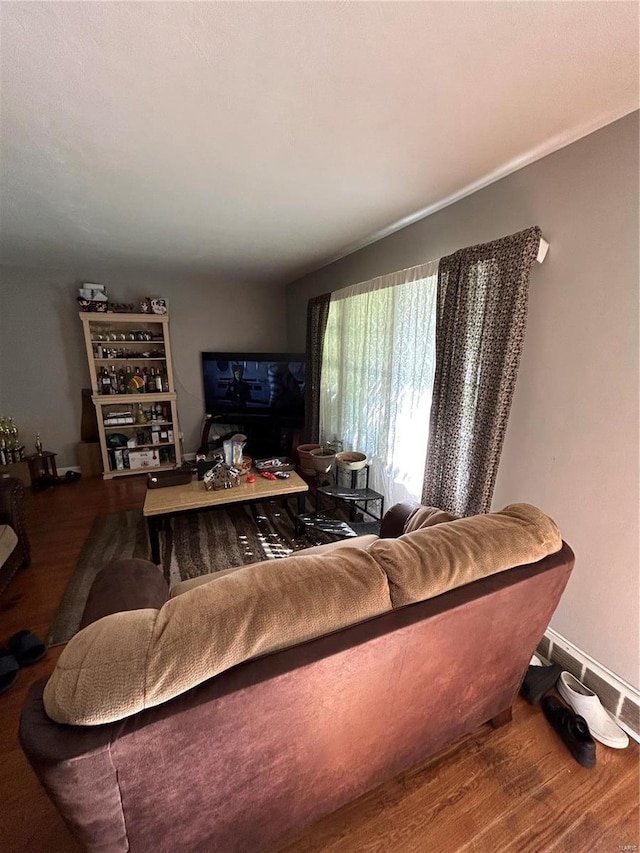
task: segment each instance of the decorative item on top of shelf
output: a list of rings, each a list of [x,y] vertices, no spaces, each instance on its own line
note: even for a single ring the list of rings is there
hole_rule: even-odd
[[[147,297],[147,301],[149,305],[150,313],[161,315],[167,314],[168,308],[167,301],[165,298],[153,297]]]
[[[137,306],[133,303],[115,303],[111,302],[110,305],[110,310],[116,313],[132,313],[137,310]]]
[[[107,299],[106,286],[92,283],[83,283],[78,292],[79,294],[77,298],[81,311],[107,313],[109,306]]]

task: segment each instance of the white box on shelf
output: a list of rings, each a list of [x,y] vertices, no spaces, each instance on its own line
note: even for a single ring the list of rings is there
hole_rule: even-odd
[[[138,451],[129,451],[129,465],[131,469],[159,467],[160,461],[158,451],[154,450],[142,450]]]

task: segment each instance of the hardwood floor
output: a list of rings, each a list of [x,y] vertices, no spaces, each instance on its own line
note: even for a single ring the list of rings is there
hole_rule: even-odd
[[[636,742],[622,752],[597,745],[597,767],[591,771],[580,768],[545,721],[541,711],[517,699],[513,722],[496,731],[486,726],[432,758],[317,823],[282,848],[283,853],[353,853],[361,851],[435,853],[516,851],[528,853],[637,850],[640,843],[638,813],[639,753]],[[32,545],[32,566],[18,575],[0,600],[0,645],[14,632],[27,627],[44,638],[93,519],[98,515],[142,506],[145,487],[144,477],[129,477],[106,482],[99,479],[85,479],[28,496],[27,514]],[[52,649],[42,662],[21,671],[17,683],[0,698],[0,849],[6,853],[65,853],[79,849],[31,771],[17,743],[18,718],[29,684],[51,672],[61,649]]]

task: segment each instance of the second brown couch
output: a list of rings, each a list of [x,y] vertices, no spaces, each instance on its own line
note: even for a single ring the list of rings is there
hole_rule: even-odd
[[[20,728],[21,744],[40,780],[81,845],[89,851],[270,851],[293,833],[488,722],[505,723],[531,657],[554,612],[573,566],[573,555],[550,520],[534,508],[518,505],[501,513],[429,526],[434,510],[402,506],[391,508],[383,522],[380,540],[362,545],[363,560],[334,547],[328,555],[300,553],[289,569],[285,560],[240,569],[170,596],[153,564],[138,564],[130,582],[126,564],[105,569],[101,582],[111,588],[109,608],[117,607],[117,585],[127,608],[134,606],[138,587],[142,609],[105,616],[93,601],[93,622],[68,645],[49,684],[34,686],[23,711]],[[230,651],[254,642],[252,616],[261,621],[278,600],[266,575],[303,579],[306,565],[310,583],[330,583],[356,597],[343,609],[370,606],[381,611],[321,634],[263,651],[228,666]],[[544,556],[524,564],[503,565],[520,535],[525,547],[531,534]],[[133,629],[149,641],[145,649],[123,647],[114,642],[115,628]],[[306,599],[321,609],[308,620],[319,625],[323,611],[339,614],[339,601]],[[280,630],[305,631],[296,614],[276,613]],[[441,579],[453,586],[423,600],[419,597]],[[252,610],[256,582],[264,592],[264,608]],[[186,635],[196,646],[180,654],[185,670],[175,668]],[[234,597],[244,588],[248,597],[243,609]],[[346,573],[353,564],[355,574],[341,579],[340,559]],[[103,713],[114,721],[89,725]],[[207,678],[210,666],[225,666]],[[212,627],[202,635],[202,619]],[[131,685],[117,669],[127,670]]]

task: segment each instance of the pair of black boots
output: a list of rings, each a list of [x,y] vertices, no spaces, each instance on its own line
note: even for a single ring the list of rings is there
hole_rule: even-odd
[[[594,768],[596,761],[595,743],[584,718],[553,696],[545,694],[554,687],[562,671],[558,663],[547,666],[529,665],[520,691],[530,704],[541,705],[546,718],[552,727],[560,737],[578,763],[585,768]]]

